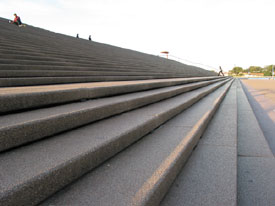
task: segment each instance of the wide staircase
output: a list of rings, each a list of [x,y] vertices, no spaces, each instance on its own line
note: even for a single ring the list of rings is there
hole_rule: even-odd
[[[211,76],[216,75],[212,72],[204,70],[197,67],[185,65],[171,60],[167,60],[163,58],[129,50],[85,40],[74,38],[40,29],[30,26],[20,28],[13,25],[7,24],[8,20],[0,18],[1,29],[0,32],[0,62],[1,66],[0,81],[0,86],[12,86],[35,85],[65,83],[75,83],[84,82],[103,81],[136,80],[172,78],[189,77],[198,77]]]
[[[215,73],[158,57],[120,48],[54,33],[27,25],[21,28],[8,24],[6,19],[0,19],[0,189],[0,205],[138,205],[237,205],[237,200],[243,205],[252,205],[250,196],[254,194],[256,190],[246,191],[247,186],[243,183],[241,196],[237,195],[238,127],[238,108],[250,108],[239,82],[231,78],[217,77]],[[261,202],[273,200],[271,195],[269,199],[256,199]],[[243,167],[241,174],[246,173],[248,167]],[[269,148],[265,148],[267,157]]]

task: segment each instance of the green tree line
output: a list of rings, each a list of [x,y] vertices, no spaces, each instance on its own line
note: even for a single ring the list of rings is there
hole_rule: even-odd
[[[250,66],[249,68],[245,69],[241,68],[243,67],[238,67],[238,66],[233,68],[233,69],[229,71],[231,74],[240,76],[244,73],[263,73],[265,77],[266,76],[272,76],[272,67],[274,66],[274,70],[275,70],[275,66],[274,65],[268,65],[263,68],[258,66]]]

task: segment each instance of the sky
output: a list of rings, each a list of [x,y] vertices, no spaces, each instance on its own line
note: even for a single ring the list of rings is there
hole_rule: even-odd
[[[263,66],[275,64],[274,50],[275,46],[275,0],[269,0],[146,0],[0,0],[0,17],[12,19],[15,12],[20,16],[23,23],[39,27],[55,32],[73,36],[79,33],[80,38],[88,39],[89,34],[94,41],[130,49],[154,55],[161,55],[161,51],[169,51],[169,58],[207,69],[217,71],[220,65],[226,72],[235,66],[239,66],[245,69],[251,66]]]

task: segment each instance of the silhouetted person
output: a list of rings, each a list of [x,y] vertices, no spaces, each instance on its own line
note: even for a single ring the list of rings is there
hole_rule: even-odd
[[[76,38],[79,38],[79,34],[77,34]]]
[[[20,27],[22,26],[26,26],[24,25],[23,25],[19,16],[16,15],[18,14],[14,14],[14,20],[13,21],[9,21],[9,23],[12,23]]]
[[[220,68],[219,66],[220,70],[218,74],[218,76],[224,76],[224,74],[222,70],[221,65]]]
[[[89,35],[89,41],[93,40],[91,39],[91,35]]]

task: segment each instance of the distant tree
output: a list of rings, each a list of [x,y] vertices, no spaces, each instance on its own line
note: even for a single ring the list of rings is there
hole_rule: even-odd
[[[265,66],[263,69],[264,76],[272,76],[272,69],[273,65],[267,65],[269,66]]]
[[[232,70],[228,71],[232,74],[240,76],[244,74],[241,73],[245,72],[250,73],[264,73],[264,76],[272,76],[272,69],[273,65],[268,65],[263,68],[259,66],[250,66],[249,68],[245,69],[244,69],[241,67],[234,67]],[[275,71],[275,68],[274,69]]]
[[[248,68],[248,72],[253,73],[263,73],[263,68],[262,68],[258,66],[251,66]]]
[[[230,72],[236,75],[239,75],[242,71],[243,73],[243,68],[241,67],[234,67]]]

